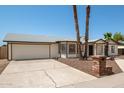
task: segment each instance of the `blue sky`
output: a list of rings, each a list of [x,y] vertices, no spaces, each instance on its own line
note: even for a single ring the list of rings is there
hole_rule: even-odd
[[[48,6],[42,5],[40,6],[0,6],[0,44],[3,44],[2,41],[4,37],[7,33],[17,33],[26,34],[45,35],[53,36],[68,37],[75,38],[76,36],[74,24],[73,11],[73,10],[72,6]],[[103,38],[103,34],[106,32],[111,32],[113,33],[118,32],[122,32],[120,33],[124,34],[124,6],[91,6],[90,24],[89,31],[90,35],[90,39],[96,39]],[[78,15],[80,31],[81,36],[83,36],[85,32],[85,22],[86,10],[86,6],[77,6]]]

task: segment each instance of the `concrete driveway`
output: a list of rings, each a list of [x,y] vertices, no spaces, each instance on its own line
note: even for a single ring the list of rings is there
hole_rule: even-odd
[[[116,58],[115,60],[117,64],[121,69],[124,73],[124,59]]]
[[[60,87],[69,85],[74,84],[81,83],[79,82],[84,82],[92,80],[97,79],[96,77],[90,75],[75,69],[71,67],[61,63],[52,59],[46,59],[44,60],[35,60],[17,61],[11,61],[9,64],[0,76],[0,87]]]

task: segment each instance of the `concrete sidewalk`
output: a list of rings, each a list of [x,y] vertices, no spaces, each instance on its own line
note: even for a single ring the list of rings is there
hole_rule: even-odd
[[[46,59],[44,60],[35,60],[17,61],[11,61],[3,72],[0,76],[0,87],[7,87],[5,88],[12,87],[25,87],[23,88],[30,87],[43,87],[47,88],[52,87],[59,87],[68,85],[72,84],[76,84],[82,82],[89,81],[94,79],[98,79],[95,77],[78,70],[66,65],[52,59]]]
[[[61,88],[124,88],[124,73],[118,73],[120,74],[116,74],[114,75],[108,76],[94,80],[84,82],[76,84],[68,85],[69,86],[64,86]]]

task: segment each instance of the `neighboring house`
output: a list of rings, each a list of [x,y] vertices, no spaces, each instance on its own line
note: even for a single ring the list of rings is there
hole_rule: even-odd
[[[118,55],[124,55],[124,41],[119,41],[118,44]]]
[[[67,39],[44,36],[36,35],[32,35],[14,34],[7,34],[4,39],[4,40],[2,41],[7,42],[7,48],[8,52],[7,56],[8,60],[14,60],[31,59],[49,58],[55,58],[60,57],[64,58],[73,57],[78,57],[77,50],[77,45],[76,40],[71,39]],[[96,55],[105,55],[105,41],[101,39],[98,40],[89,42],[88,53],[89,56]],[[113,40],[109,41],[109,55],[118,55],[117,46],[117,45]],[[82,46],[82,51],[84,51],[83,44]]]
[[[106,41],[102,39],[98,39],[100,40],[93,40],[89,41],[88,46],[89,46],[88,49],[87,53],[88,51],[88,56],[97,56],[95,55],[100,56],[105,56],[106,54],[105,47],[106,49]],[[118,55],[118,45],[115,41],[111,40],[107,41],[109,42],[108,55],[110,56],[114,56]],[[81,50],[85,50],[84,44],[82,45],[83,49]]]

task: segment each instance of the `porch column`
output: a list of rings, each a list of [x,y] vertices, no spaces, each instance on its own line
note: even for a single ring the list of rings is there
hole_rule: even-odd
[[[103,56],[105,56],[105,45],[103,43]]]
[[[95,43],[94,46],[94,55],[97,55],[97,47]]]

